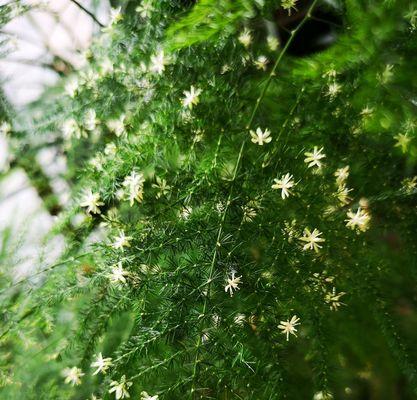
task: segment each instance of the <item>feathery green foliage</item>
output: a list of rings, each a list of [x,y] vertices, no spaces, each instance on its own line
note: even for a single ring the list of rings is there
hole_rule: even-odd
[[[26,295],[22,291],[13,307],[13,319],[4,321],[0,334],[2,348],[10,349],[3,358],[1,394],[9,399],[50,399],[123,398],[128,392],[133,399],[331,399],[365,398],[412,399],[417,394],[414,333],[416,326],[416,170],[417,142],[416,97],[417,35],[410,0],[293,3],[300,9],[283,10],[277,1],[202,0],[197,3],[175,0],[123,2],[123,14],[113,13],[112,20],[88,51],[86,67],[33,105],[35,117],[25,135],[60,140],[68,162],[67,180],[73,191],[73,199],[61,214],[54,232],[66,235],[68,246],[61,263],[46,267],[43,284]],[[291,56],[313,22],[321,20],[320,11],[330,9],[338,17],[336,42],[325,50],[302,57]],[[299,15],[295,25],[281,31],[281,44],[275,36],[283,14]],[[15,293],[16,285],[5,284],[1,294],[4,303]],[[103,371],[93,374],[99,352],[106,359]]]

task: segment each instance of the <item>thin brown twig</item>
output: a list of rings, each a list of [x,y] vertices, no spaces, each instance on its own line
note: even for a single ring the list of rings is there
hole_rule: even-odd
[[[71,2],[77,6],[94,20],[101,28],[105,27],[105,25],[100,22],[93,13],[83,6],[79,1],[75,0],[70,0]]]

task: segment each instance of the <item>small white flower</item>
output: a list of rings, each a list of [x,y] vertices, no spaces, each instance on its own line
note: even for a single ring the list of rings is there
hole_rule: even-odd
[[[269,48],[271,51],[275,51],[277,50],[279,46],[279,42],[277,38],[278,37],[272,36],[268,36],[267,39],[267,44]]]
[[[187,220],[190,216],[193,210],[191,206],[185,206],[181,209],[180,214],[180,218],[184,220]]]
[[[352,200],[349,196],[349,193],[354,189],[349,189],[343,184],[341,184],[338,188],[336,195],[336,196],[341,204],[342,205],[346,205]]]
[[[65,120],[62,125],[62,132],[65,139],[68,140],[72,139],[74,136],[77,140],[81,138],[81,136],[87,136],[85,135],[84,135],[76,120],[72,118]]]
[[[104,205],[104,203],[100,201],[100,197],[99,193],[93,193],[91,189],[87,189],[85,192],[80,204],[81,207],[87,207],[86,213],[100,214],[101,212],[99,208],[100,206]]]
[[[262,146],[265,143],[270,143],[272,139],[270,135],[272,133],[267,129],[266,128],[264,132],[259,126],[254,133],[254,131],[250,129],[251,141],[254,143]]]
[[[341,90],[342,88],[342,86],[335,81],[328,85],[326,95],[327,96],[332,100],[336,97]]]
[[[123,17],[121,13],[121,7],[117,7],[119,8],[111,8],[110,11],[110,17],[109,24],[107,25],[111,26],[118,23]]]
[[[96,117],[96,111],[93,109],[88,109],[84,117],[84,125],[85,129],[91,131],[95,129],[98,122],[97,118]]]
[[[266,71],[267,67],[267,65],[269,61],[264,55],[260,55],[254,62],[255,66],[258,70]]]
[[[79,85],[78,79],[75,77],[71,77],[66,83],[64,88],[66,93],[72,98],[76,95]]]
[[[395,145],[395,147],[400,147],[402,152],[402,153],[406,153],[408,149],[408,147],[411,141],[411,137],[406,134],[398,134],[393,138],[397,140],[397,142]]]
[[[322,153],[323,149],[323,147],[319,149],[317,148],[319,147],[315,146],[314,145],[313,152],[306,152],[303,154],[307,157],[303,161],[308,164],[308,168],[314,167],[315,166],[319,168],[319,170],[322,166],[322,164],[321,160],[326,157],[326,155]]]
[[[122,285],[127,283],[126,278],[128,275],[129,277],[129,272],[125,270],[124,269],[121,262],[119,261],[117,265],[112,267],[111,272],[108,277],[111,282],[112,283],[117,285],[122,284]]]
[[[189,91],[183,91],[184,97],[182,100],[182,106],[186,108],[193,109],[191,108],[199,103],[199,96],[202,92],[201,89],[197,89],[193,86],[191,86]]]
[[[409,194],[413,193],[417,188],[417,176],[413,176],[415,177],[410,177],[403,179],[403,181],[401,183],[402,187],[401,190]]]
[[[97,153],[93,158],[89,160],[89,164],[95,169],[100,172],[101,171],[103,171],[103,163],[105,162],[104,159],[103,155],[101,153]]]
[[[201,336],[201,341],[204,345],[206,343],[210,340],[210,336],[208,332],[204,332]]]
[[[374,112],[374,108],[371,107],[367,105],[367,106],[362,109],[360,113],[360,114],[363,118],[367,118],[371,116]]]
[[[143,186],[145,181],[142,173],[137,173],[136,171],[132,171],[130,175],[126,177],[123,182],[123,185],[128,195],[130,206],[133,206],[135,199],[139,203],[143,200]]]
[[[323,234],[317,229],[315,229],[311,232],[308,228],[304,228],[303,236],[298,239],[300,240],[307,243],[303,246],[303,250],[305,250],[309,249],[318,252],[321,247],[322,249],[322,247],[319,243],[325,242],[325,239],[319,236]]]
[[[330,392],[324,391],[318,391],[320,392],[316,392],[313,397],[313,400],[333,400],[333,396]]]
[[[95,71],[91,69],[87,69],[87,70],[80,73],[81,83],[87,87],[92,88],[96,86],[96,82],[99,78],[99,74]]]
[[[235,323],[239,326],[243,326],[246,320],[246,318],[245,314],[239,313],[235,315],[234,319],[234,323]]]
[[[333,287],[332,291],[326,293],[325,298],[325,302],[329,304],[330,305],[330,309],[334,311],[337,311],[340,306],[345,304],[341,302],[340,303],[340,298],[346,294],[347,293],[343,292],[337,293],[335,287]]]
[[[152,396],[147,393],[148,392],[143,391],[142,393],[141,391],[141,400],[158,400],[159,398],[159,396],[157,395]]]
[[[214,327],[218,328],[221,322],[221,317],[217,314],[216,313],[212,315],[212,322],[214,326]]]
[[[274,179],[274,184],[272,185],[272,189],[277,189],[275,190],[281,189],[281,196],[283,200],[291,194],[290,188],[294,187],[296,184],[293,180],[293,176],[288,173],[287,174],[282,176],[281,179]]]
[[[198,143],[202,141],[204,137],[204,131],[203,131],[199,129],[198,128],[195,132],[195,137],[194,135],[193,141],[194,143]]]
[[[73,368],[66,368],[62,371],[62,375],[65,379],[65,383],[70,384],[73,386],[80,385],[81,383],[81,377],[85,375],[80,368],[76,367],[71,367]]]
[[[254,201],[250,201],[250,202],[242,207],[243,213],[243,221],[246,222],[250,222],[254,220],[258,214],[259,206],[258,202]]]
[[[11,132],[12,126],[7,122],[5,121],[1,123],[0,128],[0,135],[5,136]]]
[[[122,200],[125,198],[125,192],[123,188],[120,188],[116,190],[115,195],[117,199],[121,201]]]
[[[120,382],[116,381],[112,381],[110,384],[111,388],[108,393],[115,393],[115,396],[116,400],[127,398],[130,398],[130,393],[129,395],[128,389],[132,386],[132,382],[130,382],[126,381],[126,377],[127,376],[123,375],[120,380]]]
[[[299,323],[300,319],[295,315],[291,318],[291,320],[284,321],[280,321],[280,323],[278,326],[279,329],[283,331],[281,332],[286,335],[286,340],[289,341],[289,335],[291,334],[297,337],[296,333],[297,331],[296,326],[301,324]]]
[[[127,247],[131,247],[130,242],[133,238],[130,236],[125,236],[125,234],[123,231],[119,231],[119,236],[115,237],[112,246],[115,249],[120,249],[123,251],[124,248]]]
[[[295,7],[298,0],[281,0],[281,5],[283,9],[287,10],[289,15],[291,15],[291,13],[292,9],[297,10],[297,8]]]
[[[162,179],[158,177],[156,177],[156,183],[152,184],[152,187],[157,189],[158,191],[156,195],[156,198],[159,198],[166,195],[170,192],[171,186],[167,185],[167,183],[165,179]]]
[[[364,232],[369,228],[369,223],[371,218],[369,214],[364,210],[359,207],[356,213],[352,212],[351,210],[347,212],[347,216],[348,218],[344,221],[346,222],[346,226],[353,230],[356,229],[359,231]]]
[[[237,286],[242,283],[241,280],[241,276],[237,277],[235,275],[236,272],[235,271],[231,271],[231,277],[228,277],[227,280],[227,285],[225,286],[225,290],[226,294],[229,290],[230,293],[231,298],[232,297],[234,293],[233,294],[234,289],[235,291],[241,289]]]
[[[112,62],[109,58],[105,58],[100,62],[99,67],[100,65],[100,76],[104,76],[113,72],[114,70],[114,66]]]
[[[150,61],[149,71],[157,74],[161,75],[165,69],[165,65],[169,62],[168,61],[165,56],[163,50],[160,50],[159,52],[151,56]]]
[[[125,119],[126,117],[123,113],[118,119],[114,119],[107,121],[107,125],[108,129],[112,132],[118,137],[122,136],[125,132]]]
[[[95,375],[101,372],[105,374],[108,369],[112,364],[112,358],[103,358],[101,351],[96,357],[96,359],[92,364],[91,362],[91,367],[96,369],[93,374],[94,375]]]
[[[349,166],[345,166],[345,167],[337,169],[334,175],[336,178],[336,183],[339,185],[341,185],[345,183],[349,176]]]
[[[239,35],[238,40],[245,48],[248,48],[251,44],[253,39],[252,36],[251,32],[249,29],[245,28],[241,34]]]
[[[152,3],[153,3],[153,0],[143,0],[141,5],[137,6],[135,10],[140,16],[141,18],[145,19],[149,18],[154,10],[155,10]]]
[[[107,144],[106,145],[104,149],[104,154],[110,157],[114,157],[116,155],[117,151],[117,147],[115,143],[111,142]]]

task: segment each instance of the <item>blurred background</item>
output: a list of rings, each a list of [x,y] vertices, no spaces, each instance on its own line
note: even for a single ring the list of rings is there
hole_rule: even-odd
[[[17,2],[0,0],[0,6],[13,3],[32,6],[30,11],[14,19],[0,30],[1,42],[7,42],[6,53],[0,59],[0,83],[7,102],[17,115],[23,117],[23,111],[40,97],[47,88],[54,85],[60,77],[70,74],[72,70],[81,68],[85,62],[84,51],[89,48],[94,36],[108,20],[110,7],[107,1],[87,0],[32,0]],[[58,257],[63,248],[63,240],[59,236],[44,244],[45,236],[52,226],[54,217],[44,206],[36,189],[23,168],[10,168],[11,158],[6,132],[0,132],[0,235],[1,253],[0,262],[5,263],[14,268],[14,279],[18,280],[32,270],[49,264]],[[50,182],[51,189],[63,205],[68,200],[68,189],[62,176],[65,171],[65,158],[52,146],[39,152],[36,157],[36,162]]]

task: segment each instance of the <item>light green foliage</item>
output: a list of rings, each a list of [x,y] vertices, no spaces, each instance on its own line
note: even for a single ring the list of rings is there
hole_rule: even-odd
[[[34,107],[36,134],[60,138],[68,163],[67,179],[73,190],[73,201],[60,215],[54,232],[64,233],[69,245],[62,262],[46,269],[43,285],[26,296],[23,290],[15,299],[20,308],[11,322],[5,319],[1,339],[13,357],[4,361],[2,395],[11,399],[57,399],[116,398],[111,387],[120,387],[123,377],[133,384],[124,386],[132,398],[186,399],[277,399],[364,398],[369,391],[377,399],[412,399],[417,392],[415,362],[417,351],[414,338],[416,325],[416,182],[417,130],[415,113],[417,38],[406,16],[411,2],[347,1],[336,10],[342,20],[337,41],[326,50],[303,57],[292,57],[290,44],[271,49],[266,43],[277,2],[205,0],[192,2],[166,1],[123,2],[123,14],[92,44],[87,66],[76,75],[45,95]],[[74,387],[65,382],[61,372],[75,367],[83,371]],[[93,374],[98,353],[113,360],[105,373]],[[238,40],[244,29],[250,30],[250,41]],[[297,25],[290,40],[295,41],[302,30]],[[298,22],[307,24],[311,13]],[[11,293],[5,284],[3,298]],[[313,1],[314,7],[330,7]]]
[[[201,0],[191,10],[186,17],[182,18],[168,28],[167,33],[168,46],[170,50],[178,50],[196,44],[211,40],[215,40],[222,36],[227,36],[235,31],[237,22],[242,21],[242,18],[249,18],[253,13],[252,2],[248,0],[239,0],[235,1],[221,0]]]

